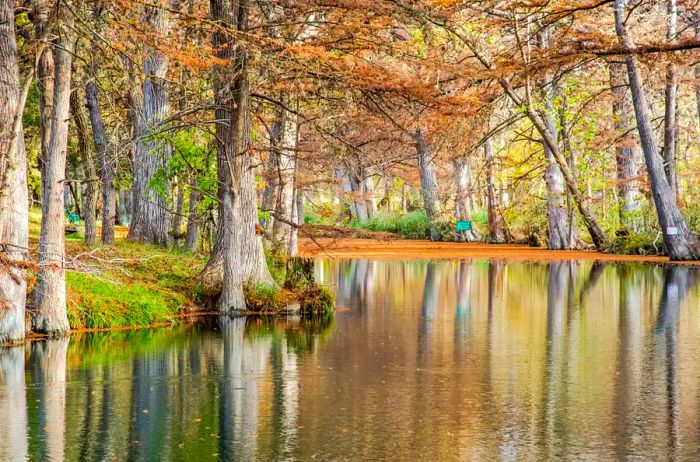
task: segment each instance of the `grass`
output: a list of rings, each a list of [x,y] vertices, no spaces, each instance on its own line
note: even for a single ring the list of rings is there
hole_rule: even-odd
[[[69,270],[66,274],[68,317],[72,329],[95,329],[143,326],[171,322],[179,313],[200,310],[203,290],[197,278],[207,261],[206,257],[192,254],[181,249],[166,249],[161,247],[130,242],[123,239],[125,230],[120,228],[115,246],[84,246],[82,231],[66,238],[66,259],[73,266],[79,266],[81,271]],[[287,285],[290,275],[299,277],[300,268],[290,268],[286,259],[266,252],[268,265],[277,285],[254,285],[244,288],[250,311],[272,314],[285,308],[292,303],[299,302],[303,312],[324,313],[335,307],[332,293],[314,283],[312,274],[292,288]],[[41,212],[34,208],[30,214],[30,239],[32,247],[36,247],[40,230]]]
[[[429,237],[429,221],[424,211],[416,211],[405,214],[397,214],[381,213],[370,219],[361,221],[355,220],[350,223],[350,226],[355,228],[372,231],[393,233],[401,236],[407,239],[425,239]]]
[[[198,308],[196,276],[206,264],[206,258],[194,255],[179,249],[166,249],[161,247],[140,244],[118,239],[114,246],[84,246],[81,232],[66,237],[66,257],[69,262],[75,262],[81,266],[82,271],[66,271],[68,317],[72,329],[93,329],[151,325],[172,321],[177,314]],[[30,213],[30,245],[35,248],[40,229],[41,211],[34,208]]]

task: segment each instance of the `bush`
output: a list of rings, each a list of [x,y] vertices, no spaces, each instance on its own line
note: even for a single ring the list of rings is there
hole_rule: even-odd
[[[271,312],[278,311],[286,307],[288,303],[281,290],[278,286],[270,284],[263,284],[259,283],[244,286],[244,293],[247,307],[250,311],[259,312]]]
[[[643,233],[633,233],[618,235],[611,242],[608,251],[616,254],[637,255],[660,255],[663,251],[663,241],[660,237],[656,243],[656,247],[654,247],[654,241],[656,238],[656,233],[645,232]]]

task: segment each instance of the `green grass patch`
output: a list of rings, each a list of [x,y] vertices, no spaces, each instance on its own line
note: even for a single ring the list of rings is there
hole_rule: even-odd
[[[364,221],[355,220],[350,223],[351,227],[365,230],[397,234],[407,239],[425,239],[429,238],[429,221],[424,211],[415,211],[405,214],[391,214],[385,213],[379,214],[372,218]]]
[[[89,274],[69,272],[66,276],[70,294],[68,306],[70,323],[73,328],[105,328],[146,325],[169,321],[177,313],[184,302],[184,296],[169,296],[162,292],[156,291],[140,283],[131,283],[115,282],[101,279],[94,275]]]
[[[206,259],[178,249],[170,249],[118,240],[115,246],[99,246],[89,249],[76,242],[66,243],[69,257],[80,254],[84,255],[80,261],[91,268],[90,273],[68,272],[67,277],[69,320],[72,328],[106,328],[149,325],[169,321],[178,313],[198,306],[197,295],[197,276],[204,266]]]

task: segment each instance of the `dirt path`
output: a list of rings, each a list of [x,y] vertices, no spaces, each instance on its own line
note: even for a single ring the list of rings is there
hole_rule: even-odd
[[[437,242],[388,239],[318,238],[314,241],[304,237],[300,242],[300,253],[306,257],[325,256],[341,258],[350,258],[367,257],[385,259],[425,259],[492,258],[521,261],[589,260],[629,262],[668,263],[667,257],[605,254],[593,251],[555,251],[529,247],[524,245],[497,245],[474,243]],[[700,265],[700,262],[691,262],[687,264]]]

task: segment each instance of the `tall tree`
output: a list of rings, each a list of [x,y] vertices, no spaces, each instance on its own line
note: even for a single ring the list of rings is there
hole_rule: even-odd
[[[700,258],[700,253],[697,248],[697,239],[691,231],[677,206],[674,192],[669,183],[664,171],[663,160],[659,154],[656,140],[651,123],[649,105],[638,67],[636,57],[630,52],[635,46],[628,32],[626,23],[627,17],[626,0],[615,0],[614,10],[616,33],[625,52],[625,59],[640,140],[651,185],[652,193],[660,226],[664,237],[665,248],[671,260],[694,260]]]
[[[461,242],[473,242],[481,239],[480,234],[473,225],[471,205],[472,184],[471,165],[471,159],[468,155],[463,157],[453,159],[453,163],[454,179],[456,188],[455,201],[455,215],[458,220],[463,220],[472,222],[472,226],[470,230],[466,231],[457,231],[457,240]]]
[[[83,198],[83,205],[82,209],[84,222],[84,241],[86,245],[91,246],[96,243],[96,218],[99,186],[97,172],[93,155],[88,142],[88,135],[87,120],[86,120],[78,89],[75,89],[70,96],[70,108],[76,129],[76,134],[85,184],[85,192]]]
[[[608,64],[613,101],[612,107],[616,134],[624,139],[616,141],[616,158],[620,221],[624,229],[628,231],[636,231],[638,227],[638,219],[634,219],[641,209],[638,182],[638,170],[637,163],[640,156],[637,141],[632,139],[630,133],[634,128],[632,116],[634,110],[629,94],[629,81],[624,63],[610,61]]]
[[[278,170],[277,175],[277,183],[278,193],[275,208],[275,219],[273,225],[272,235],[273,247],[286,254],[293,228],[291,224],[295,222],[294,210],[295,184],[295,178],[297,170],[298,117],[294,113],[283,110],[281,140],[281,145],[277,153],[276,165]]]
[[[663,155],[665,166],[666,176],[670,186],[675,195],[678,196],[679,191],[676,158],[678,131],[677,122],[677,113],[678,73],[676,64],[671,60],[667,67],[666,74],[665,97],[664,139],[663,150]],[[667,0],[667,40],[670,42],[676,39],[678,13],[676,0]]]
[[[57,26],[58,36],[52,49],[55,66],[53,104],[51,114],[51,127],[50,140],[42,174],[42,181],[44,188],[42,192],[42,210],[41,231],[39,245],[39,268],[36,285],[34,289],[35,301],[35,309],[32,325],[35,331],[58,336],[69,329],[66,307],[65,254],[64,231],[64,186],[65,179],[73,56],[75,43],[74,19],[71,0],[60,3],[57,15]]]
[[[116,217],[116,192],[114,183],[116,174],[116,165],[114,161],[109,155],[107,144],[107,136],[99,100],[99,88],[96,81],[100,70],[100,65],[96,56],[97,50],[95,44],[99,41],[98,31],[102,27],[100,3],[96,3],[93,13],[95,31],[91,40],[90,61],[90,69],[91,77],[87,79],[85,86],[86,101],[92,132],[94,147],[99,167],[99,177],[102,187],[101,244],[114,245],[114,237]]]
[[[488,232],[488,240],[490,243],[499,244],[505,243],[507,239],[503,224],[503,220],[499,208],[499,202],[495,187],[494,162],[494,153],[491,138],[487,138],[484,142],[484,149],[486,165],[486,172],[487,176],[486,180],[487,196]]]
[[[442,235],[438,223],[442,216],[443,211],[439,196],[439,192],[436,169],[434,158],[431,154],[427,143],[425,129],[423,128],[416,128],[413,140],[417,155],[417,162],[420,176],[421,190],[421,196],[423,200],[423,204],[429,223],[430,240],[437,241],[442,240]]]
[[[135,119],[135,130],[136,144],[133,187],[133,213],[131,226],[128,235],[129,240],[166,246],[171,243],[170,226],[171,215],[168,210],[168,196],[169,186],[166,181],[161,191],[153,187],[152,183],[159,171],[166,169],[172,154],[172,148],[169,142],[159,135],[158,131],[170,111],[169,92],[167,85],[168,59],[166,55],[152,47],[148,47],[143,64],[144,76],[140,98],[133,98],[131,110],[137,113],[132,115]],[[158,4],[145,6],[144,22],[159,35],[168,36],[171,26],[169,14],[162,6],[167,1],[161,0]]]
[[[237,43],[231,32],[247,30],[250,4],[245,0],[210,0],[211,17],[227,31],[219,30],[214,33],[213,42],[217,57],[228,64],[215,66],[214,95],[216,106],[217,167],[220,191],[219,196],[222,202],[218,241],[221,254],[213,253],[208,266],[214,268],[214,276],[221,274],[216,268],[223,265],[222,289],[218,304],[220,311],[227,312],[245,309],[245,301],[242,288],[245,283],[274,283],[266,264],[261,241],[256,235],[257,213],[257,199],[250,147],[250,94],[248,69],[249,53],[241,43]],[[221,264],[215,261],[221,258]]]
[[[27,285],[23,266],[18,263],[28,260],[28,218],[27,161],[22,120],[22,114],[32,76],[27,77],[23,87],[20,86],[19,58],[16,38],[14,13],[16,4],[14,0],[0,0],[0,72],[0,344],[22,340],[24,336],[24,323]]]

